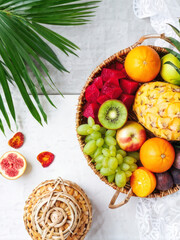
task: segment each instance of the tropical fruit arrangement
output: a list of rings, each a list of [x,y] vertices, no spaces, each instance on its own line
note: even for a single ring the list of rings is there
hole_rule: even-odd
[[[98,67],[96,71],[92,73],[80,96],[77,117],[77,132],[81,147],[90,165],[100,178],[113,187],[117,189],[125,188],[130,186],[135,196],[146,197],[155,192],[163,192],[173,188],[180,183],[180,150],[178,147],[180,139],[180,74],[179,70],[180,62],[180,54],[173,51],[169,54],[164,48],[163,52],[152,46],[138,46],[119,57],[115,56],[112,62],[112,57]]]

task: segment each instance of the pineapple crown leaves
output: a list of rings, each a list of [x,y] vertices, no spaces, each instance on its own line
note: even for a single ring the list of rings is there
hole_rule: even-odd
[[[163,39],[168,42],[173,46],[175,47],[178,52],[175,51],[169,48],[166,48],[167,51],[172,54],[180,61],[180,41],[179,41],[172,37],[168,37],[168,38]],[[177,29],[177,28],[170,24],[168,24],[173,30],[180,39],[180,30]],[[175,69],[178,73],[179,75],[180,73],[180,68],[179,68],[171,62],[169,61],[168,61],[164,64],[168,64],[175,68]],[[180,23],[180,18],[179,20],[179,25]]]
[[[8,111],[16,124],[16,113],[10,88],[10,84],[17,86],[22,97],[32,116],[42,125],[42,118],[47,124],[47,116],[41,104],[37,91],[37,86],[40,88],[43,94],[51,105],[55,107],[55,106],[49,97],[45,87],[44,82],[47,82],[52,89],[56,89],[62,95],[60,91],[56,87],[50,76],[47,68],[44,63],[44,59],[61,72],[68,72],[61,62],[60,62],[55,53],[43,39],[43,38],[54,45],[66,55],[72,54],[76,55],[75,51],[79,49],[77,45],[53,31],[40,24],[60,25],[64,26],[73,25],[80,25],[88,23],[100,1],[66,0],[0,0],[0,54],[1,58],[0,63],[0,82],[4,96],[0,95],[0,110],[4,119],[0,118],[0,130],[4,133],[4,128],[3,121],[7,122],[7,126],[11,129],[11,123]],[[36,81],[35,84],[31,78],[28,69],[32,71]],[[34,104],[28,93],[28,90],[35,102]],[[3,99],[7,102],[5,106]]]

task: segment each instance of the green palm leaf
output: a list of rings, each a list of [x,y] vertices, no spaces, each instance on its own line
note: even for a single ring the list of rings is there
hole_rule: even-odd
[[[48,95],[44,83],[47,82],[52,89],[57,89],[49,74],[48,70],[44,63],[44,60],[48,62],[57,69],[62,72],[68,72],[68,71],[59,60],[55,53],[43,39],[43,38],[54,45],[67,56],[70,54],[77,55],[75,50],[80,49],[74,43],[53,31],[41,25],[41,23],[67,26],[68,25],[81,25],[87,23],[93,15],[99,1],[69,0],[0,0],[0,55],[2,59],[0,62],[0,82],[4,95],[4,97],[0,93],[0,110],[9,128],[11,129],[11,124],[8,112],[10,112],[12,118],[16,123],[16,118],[15,109],[9,85],[10,84],[16,85],[27,107],[34,118],[42,125],[42,119],[47,123],[47,116],[40,102],[38,95],[38,89],[41,89],[41,91],[51,105],[55,107]],[[0,119],[0,130],[4,133],[3,119]],[[36,81],[32,81],[28,70],[29,68],[32,72]],[[34,104],[28,93],[29,91],[35,101]],[[5,107],[4,100],[7,102],[7,107]]]

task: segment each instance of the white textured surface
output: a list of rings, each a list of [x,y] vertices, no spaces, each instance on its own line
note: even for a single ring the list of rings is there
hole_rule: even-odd
[[[19,115],[18,122],[20,126],[20,130],[25,134],[25,143],[18,151],[25,156],[28,162],[28,166],[25,174],[19,179],[14,181],[10,181],[0,176],[0,188],[1,192],[0,201],[0,240],[31,240],[25,230],[23,220],[23,209],[26,199],[36,185],[45,180],[55,178],[59,176],[73,181],[80,185],[85,191],[91,200],[93,208],[93,222],[92,227],[86,239],[89,240],[127,240],[125,239],[135,240],[139,239],[135,217],[137,198],[132,198],[129,203],[119,209],[113,210],[109,209],[108,205],[113,194],[114,190],[99,179],[90,168],[87,164],[85,159],[81,151],[76,137],[75,126],[75,111],[77,103],[77,96],[67,96],[63,99],[58,96],[53,96],[52,98],[59,109],[49,109],[49,124],[43,127],[34,121],[22,104],[19,104],[19,111],[26,117],[22,119]],[[42,151],[47,151],[55,153],[55,161],[47,168],[42,168],[41,164],[36,160],[36,156]],[[7,143],[8,139],[12,136],[12,133],[7,133],[7,138],[0,135],[1,148],[0,155],[7,151],[12,150]],[[126,195],[120,194],[119,201],[123,199]],[[42,103],[45,97],[41,97]],[[17,103],[20,99],[16,98]]]

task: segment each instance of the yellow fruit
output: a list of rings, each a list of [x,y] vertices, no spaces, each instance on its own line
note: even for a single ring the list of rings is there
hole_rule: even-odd
[[[133,109],[140,123],[146,128],[152,132],[155,136],[169,140],[180,141],[180,87],[169,83],[161,82],[153,82],[147,83],[142,85],[137,92],[136,95],[133,107]]]

